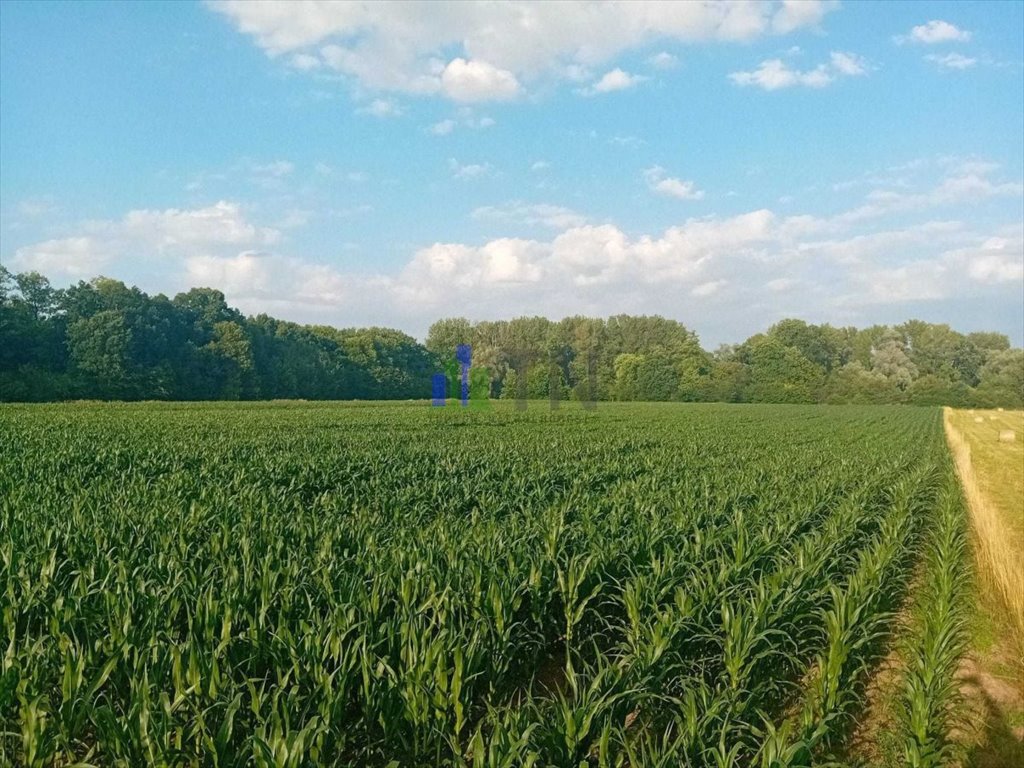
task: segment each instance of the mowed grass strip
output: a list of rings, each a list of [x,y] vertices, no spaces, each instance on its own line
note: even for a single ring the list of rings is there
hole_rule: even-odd
[[[955,411],[947,408],[945,412],[947,435],[970,511],[977,549],[979,574],[999,596],[1005,605],[1017,648],[1024,666],[1024,412],[988,411]],[[1014,439],[1006,439],[1011,431]]]
[[[971,647],[959,674],[969,713],[961,737],[968,749],[967,764],[981,768],[1024,764],[1024,441],[1024,411],[945,410],[946,434],[957,468],[969,512],[975,576],[974,609],[971,616]]]

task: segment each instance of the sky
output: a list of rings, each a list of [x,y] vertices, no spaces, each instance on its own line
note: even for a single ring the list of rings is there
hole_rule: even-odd
[[[14,272],[40,270],[58,287],[104,275],[168,296],[198,285],[218,288],[241,310],[312,324],[397,327],[421,339],[437,318],[500,319],[526,315],[660,314],[683,322],[708,347],[744,339],[784,317],[859,326],[919,318],[963,330],[999,330],[1024,343],[1024,3],[1016,2],[431,3],[212,2],[76,3],[5,1],[0,4],[0,263]]]

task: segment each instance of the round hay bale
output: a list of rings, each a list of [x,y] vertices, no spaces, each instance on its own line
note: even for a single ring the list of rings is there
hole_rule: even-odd
[[[999,433],[999,441],[1004,442],[1011,443],[1015,441],[1016,437],[1014,430],[1001,430]]]
[[[981,423],[985,420],[981,417],[975,417],[974,420],[975,423]]]

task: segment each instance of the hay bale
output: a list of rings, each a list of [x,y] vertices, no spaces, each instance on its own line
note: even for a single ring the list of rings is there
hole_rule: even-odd
[[[981,417],[975,417],[974,420],[975,423],[983,423],[984,421],[985,420]]]
[[[992,421],[996,420],[997,417],[995,415],[991,415],[988,417],[990,421]]]
[[[999,442],[1005,442],[1010,443],[1014,442],[1016,438],[1014,430],[1001,430],[999,433]]]

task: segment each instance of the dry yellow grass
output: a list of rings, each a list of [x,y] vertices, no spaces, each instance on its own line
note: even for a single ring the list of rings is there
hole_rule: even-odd
[[[1012,428],[1019,437],[1024,431],[1024,411],[955,412],[948,408],[944,410],[946,434],[970,511],[979,576],[1005,606],[1007,623],[1014,636],[1012,640],[1020,663],[1024,669],[1024,445],[1020,439],[1010,442],[1000,442],[999,433]]]

